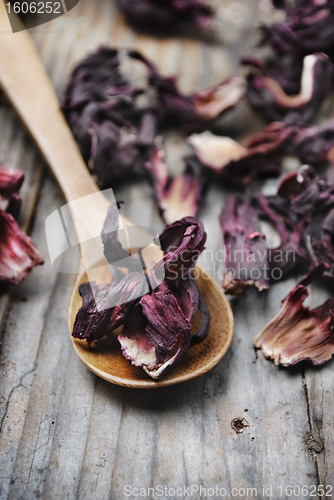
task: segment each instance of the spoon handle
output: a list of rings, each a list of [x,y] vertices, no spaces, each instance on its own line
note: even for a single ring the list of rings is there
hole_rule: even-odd
[[[90,239],[92,233],[96,234],[97,228],[101,228],[104,220],[109,203],[97,186],[90,175],[75,141],[63,115],[51,83],[29,34],[25,31],[13,34],[5,10],[4,2],[0,0],[0,85],[4,93],[33,139],[56,178],[68,203],[93,193],[101,193],[95,196],[94,205],[94,213],[95,217],[91,217],[90,207],[83,207],[83,203],[73,203],[69,205],[75,228],[79,241]],[[90,261],[93,256],[86,256]]]
[[[99,190],[89,173],[63,115],[60,109],[58,100],[53,89],[51,82],[42,64],[39,56],[27,31],[23,31],[15,34],[9,32],[0,34],[0,84],[7,98],[15,110],[37,145],[47,163],[52,170],[68,202],[95,192]],[[4,3],[0,1],[0,31],[10,30],[9,22],[6,15]]]

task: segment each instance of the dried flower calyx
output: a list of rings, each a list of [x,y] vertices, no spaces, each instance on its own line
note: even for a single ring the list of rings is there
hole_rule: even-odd
[[[36,265],[43,264],[43,258],[36,247],[28,236],[20,230],[19,226],[14,218],[18,215],[21,204],[21,200],[19,196],[19,191],[24,179],[24,173],[19,170],[0,166],[0,283],[10,283],[16,285],[20,285]]]
[[[129,56],[142,62],[146,65],[149,71],[149,84],[156,89],[159,99],[160,106],[165,115],[165,119],[172,118],[181,119],[191,124],[214,120],[229,110],[233,108],[243,99],[246,89],[246,81],[244,77],[240,75],[235,75],[213,87],[199,91],[189,95],[185,95],[179,90],[176,78],[172,77],[165,77],[160,74],[154,64],[146,59],[142,54],[135,50],[130,50]]]
[[[328,299],[324,304],[312,310],[302,305],[309,294],[306,287],[313,282],[317,276],[321,276],[327,266],[321,263],[294,288],[282,302],[280,310],[276,317],[267,325],[263,331],[254,341],[254,347],[262,349],[265,356],[271,359],[278,365],[289,366],[304,360],[311,360],[316,366],[330,360],[334,352],[334,299]]]
[[[21,200],[19,195],[19,191],[21,187],[24,180],[24,173],[19,170],[11,168],[7,168],[0,165],[0,209],[7,212],[11,214],[16,218],[18,214],[21,206]]]
[[[317,52],[324,52],[332,57],[334,44],[334,4],[333,0],[296,0],[292,8],[288,2],[279,2],[279,6],[285,8],[287,15],[285,22],[263,27],[264,37],[263,43],[268,42],[280,53],[294,53],[300,55],[309,54]]]
[[[276,176],[280,173],[281,167],[281,159],[286,151],[296,132],[295,127],[288,126],[280,122],[273,122],[265,127],[263,130],[251,137],[246,145],[242,145],[236,141],[229,137],[217,136],[208,131],[198,134],[191,135],[188,140],[193,147],[197,158],[203,165],[209,168],[221,177],[223,181],[236,187],[242,187],[246,186],[256,177]]]
[[[315,53],[304,57],[302,70],[299,76],[297,71],[290,68],[287,70],[288,65],[283,68],[271,69],[272,76],[266,76],[263,69],[251,72],[248,78],[247,95],[249,101],[253,108],[264,113],[267,119],[274,121],[281,121],[292,124],[310,122],[318,110],[321,103],[328,93],[333,87],[333,65],[326,54],[322,53]],[[288,63],[296,67],[295,59],[288,59]]]
[[[279,247],[269,251],[271,265],[281,269],[283,277],[300,267],[309,270],[323,262],[327,264],[329,268],[322,274],[326,279],[334,280],[334,187],[325,181],[317,179],[312,168],[304,165],[298,172],[287,175],[281,183],[277,195],[265,198],[259,195],[257,202],[260,208],[260,213],[271,221],[281,237],[281,243]]]
[[[269,281],[267,255],[267,249],[265,236],[260,231],[260,222],[257,213],[252,207],[250,202],[247,198],[235,197],[230,197],[227,202],[220,217],[220,221],[224,235],[225,253],[225,275],[223,287],[226,292],[234,295],[242,293],[245,289],[251,286],[256,286],[260,291],[269,288]]]
[[[210,315],[206,304],[199,290],[194,274],[194,267],[197,259],[204,247],[206,236],[202,223],[193,217],[187,217],[168,226],[160,236],[161,247],[165,253],[162,261],[157,262],[153,267],[148,281],[154,284],[156,275],[163,266],[166,278],[156,287],[149,287],[146,274],[132,272],[118,281],[102,285],[86,283],[80,286],[79,292],[83,299],[83,303],[77,315],[72,334],[75,338],[86,339],[88,344],[123,325],[123,329],[118,338],[124,355],[133,365],[142,367],[151,377],[158,379],[193,345],[201,341],[208,335],[210,324]],[[195,334],[191,334],[191,321],[197,309],[200,311],[202,320],[200,328]],[[106,255],[110,254],[110,249],[106,248],[112,242],[104,237]],[[111,209],[107,217],[115,217]],[[110,227],[107,220],[105,227]]]
[[[204,181],[200,167],[194,158],[187,158],[185,174],[174,179],[170,177],[166,168],[159,173],[155,167],[161,148],[157,143],[157,128],[173,120],[188,126],[213,120],[238,104],[244,95],[246,86],[245,78],[237,75],[212,88],[186,95],[179,91],[176,79],[165,77],[159,74],[155,66],[136,50],[127,51],[129,57],[142,63],[148,68],[148,81],[144,89],[133,87],[119,71],[119,54],[117,50],[102,46],[98,51],[89,55],[74,69],[63,100],[62,109],[91,172],[96,175],[100,186],[105,187],[122,178],[127,178],[131,175],[144,175],[152,180],[156,193],[159,209],[168,223],[184,216],[194,216],[201,197]],[[137,97],[145,92],[146,107],[137,105]]]
[[[84,158],[92,172],[97,175],[100,185],[104,186],[131,173],[142,174],[145,170],[145,162],[150,159],[155,134],[155,118],[154,113],[136,108],[136,99],[143,91],[130,85],[119,71],[119,55],[117,50],[105,47],[101,47],[98,51],[89,55],[77,65],[68,84],[62,106],[63,111],[71,129],[79,145]]]
[[[156,142],[156,148],[151,161],[147,166],[155,192],[155,196],[160,213],[167,224],[171,223],[186,216],[195,216],[202,198],[205,181],[201,166],[196,158],[190,157],[185,158],[186,168],[184,174],[176,177],[170,177],[169,171],[162,143],[161,138],[157,137]]]
[[[29,237],[21,231],[13,216],[1,210],[0,211],[0,283],[11,283],[15,285],[20,285],[36,265],[43,264],[43,258]]]
[[[208,3],[202,0],[184,0],[180,2],[179,0],[118,0],[119,7],[125,14],[128,20],[136,26],[145,28],[164,29],[168,29],[175,28],[175,24],[184,23],[191,24],[200,31],[205,31],[211,28],[214,22],[213,10],[209,7]]]

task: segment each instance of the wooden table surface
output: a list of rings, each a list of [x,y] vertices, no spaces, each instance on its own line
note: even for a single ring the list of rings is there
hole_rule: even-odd
[[[60,190],[7,103],[2,99],[0,105],[0,163],[25,170],[26,179],[22,189],[23,207],[19,223],[29,232],[45,258],[45,265],[35,269],[21,287],[2,294],[0,301],[2,336],[1,354],[0,439],[0,499],[64,499],[97,500],[145,497],[152,498],[239,498],[319,498],[310,494],[321,485],[334,485],[333,411],[334,367],[332,360],[320,368],[304,364],[289,369],[276,367],[253,349],[252,340],[279,308],[280,301],[293,288],[293,279],[276,284],[269,293],[252,290],[231,301],[235,317],[235,335],[229,352],[211,372],[187,383],[154,390],[133,390],[109,384],[90,373],[73,352],[68,331],[66,310],[74,276],[56,273],[51,267],[45,242],[44,223],[47,216],[64,203]],[[80,0],[80,4],[65,16],[30,31],[57,93],[61,96],[70,71],[75,61],[101,44],[138,48],[153,60],[164,74],[178,74],[183,91],[199,89],[218,82],[238,69],[238,59],[257,39],[255,28],[259,21],[273,19],[269,0],[223,0],[219,1],[222,42],[210,43],[192,38],[155,38],[137,34],[126,25],[112,0]],[[130,181],[115,190],[116,198],[125,200],[124,214],[134,222],[150,225],[159,230],[163,229],[148,183]],[[208,250],[216,251],[223,246],[218,217],[228,191],[213,183],[209,187],[199,213],[208,233]],[[222,120],[222,130],[245,134],[260,121],[243,105]],[[171,168],[175,174],[182,168],[181,155],[185,147],[183,137],[175,131],[169,133],[166,142]],[[328,291],[313,287],[310,304],[318,304],[327,297]],[[238,435],[230,424],[235,418],[246,420],[249,425]],[[134,76],[140,80],[145,74],[137,65]],[[214,274],[217,262],[204,262]],[[297,486],[290,497],[289,485]]]

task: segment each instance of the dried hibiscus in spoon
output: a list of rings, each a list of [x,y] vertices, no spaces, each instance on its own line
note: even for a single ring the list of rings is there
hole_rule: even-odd
[[[204,248],[206,236],[202,223],[193,217],[187,217],[168,226],[160,236],[160,241],[164,254],[163,260],[154,265],[149,276],[141,273],[131,272],[118,281],[113,279],[112,283],[100,285],[93,283],[86,283],[80,286],[79,292],[83,299],[83,303],[77,314],[72,334],[76,338],[85,339],[89,344],[123,325],[123,329],[118,338],[124,355],[133,365],[141,367],[153,378],[158,379],[193,345],[203,340],[208,334],[210,326],[210,313],[198,287],[194,272],[195,263]],[[105,225],[109,232],[113,227],[114,235],[118,227],[118,220],[115,216],[115,209],[111,207]],[[197,333],[191,334],[191,321],[198,308],[201,315],[201,325]],[[104,236],[104,246],[106,256],[114,255],[114,251],[107,246],[116,242]],[[158,286],[154,286],[155,278],[162,266],[166,276]]]
[[[312,283],[317,276],[321,276],[326,269],[326,264],[321,264],[308,274],[289,294],[282,302],[280,310],[276,317],[268,324],[259,336],[255,338],[254,343],[255,348],[261,348],[265,356],[273,360],[276,365],[290,366],[304,360],[311,360],[316,366],[330,360],[334,352],[334,299],[328,299],[324,304],[312,310],[302,305],[309,294],[306,287]]]

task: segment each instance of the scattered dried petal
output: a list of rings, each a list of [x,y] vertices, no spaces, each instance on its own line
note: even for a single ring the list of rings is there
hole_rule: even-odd
[[[16,285],[20,285],[36,265],[43,264],[43,258],[29,237],[21,231],[13,216],[0,210],[0,282],[7,282]]]
[[[7,168],[0,165],[0,210],[6,211],[12,215],[16,218],[18,215],[21,205],[21,200],[18,194],[24,180],[24,173],[19,170],[11,168]]]
[[[260,231],[260,224],[257,214],[253,209],[249,201],[238,197],[230,197],[227,202],[220,217],[220,221],[224,235],[225,253],[225,275],[223,287],[226,292],[235,295],[242,293],[245,289],[251,286],[256,286],[260,291],[269,288],[269,283],[267,254],[267,250],[265,237]]]
[[[323,262],[327,263],[328,268],[322,275],[330,280],[334,280],[334,187],[323,180],[317,180],[312,167],[304,166],[297,172],[287,175],[283,180],[276,195],[267,197],[264,201],[263,197],[258,198],[257,203],[263,213],[274,225],[283,239],[280,246],[276,249],[271,249],[269,253],[269,264],[282,270],[283,276],[301,267],[309,270]]]
[[[302,123],[308,122],[313,118],[321,103],[328,93],[333,87],[333,66],[327,55],[320,53],[305,56],[304,61],[299,93],[295,95],[290,95],[285,92],[278,82],[274,79],[259,73],[251,73],[248,78],[247,96],[253,108],[262,111],[269,120],[294,124],[298,121]]]
[[[149,84],[156,89],[159,99],[162,108],[169,118],[178,118],[190,123],[214,120],[238,104],[243,99],[246,89],[246,81],[244,77],[240,75],[235,75],[211,88],[188,95],[182,94],[178,88],[177,80],[173,77],[164,77],[158,73],[156,66],[136,50],[130,50],[129,56],[142,62],[146,65],[149,71]]]
[[[302,304],[309,295],[306,286],[325,270],[325,265],[320,265],[305,279],[294,288],[282,302],[280,310],[276,317],[271,321],[254,341],[254,347],[262,349],[265,356],[273,360],[276,365],[290,366],[304,360],[311,360],[316,366],[330,360],[334,352],[334,299],[328,299],[324,304],[312,310]]]
[[[213,27],[214,20],[213,11],[206,1],[200,0],[185,0],[181,1],[175,0],[118,0],[119,8],[123,11],[127,18],[133,25],[146,28],[173,30],[178,23],[188,23],[195,26],[200,31],[206,31]]]
[[[156,149],[151,162],[147,164],[147,168],[151,175],[152,182],[154,187],[156,200],[161,214],[165,222],[168,224],[188,216],[195,216],[201,201],[205,180],[202,174],[201,167],[198,163],[195,158],[185,158],[186,166],[185,174],[173,178],[169,174],[169,169],[165,157],[165,153],[161,144],[160,138],[156,138]]]
[[[292,7],[286,6],[287,16],[285,22],[263,27],[264,36],[263,43],[268,42],[280,53],[293,53],[301,55],[309,54],[317,52],[324,52],[331,56],[333,55],[334,39],[334,2],[331,0],[326,1],[308,0],[298,0]],[[280,5],[283,6],[282,1],[276,0]]]
[[[188,138],[190,144],[194,147],[196,156],[201,163],[214,171],[221,176],[224,181],[236,187],[242,187],[248,184],[257,176],[274,176],[280,174],[280,160],[295,133],[295,128],[283,124],[279,122],[273,122],[267,126],[260,132],[252,137],[249,141],[246,148],[229,137],[214,136],[211,132],[207,131],[200,134],[194,134]]]
[[[71,129],[79,145],[84,158],[92,172],[96,173],[101,186],[105,186],[116,180],[123,178],[130,174],[142,174],[145,170],[144,163],[150,159],[153,149],[153,143],[155,135],[155,113],[142,110],[138,110],[135,105],[136,98],[143,90],[131,87],[119,71],[119,59],[118,50],[102,47],[95,52],[89,55],[79,63],[73,72],[66,91],[62,106],[63,111]]]

